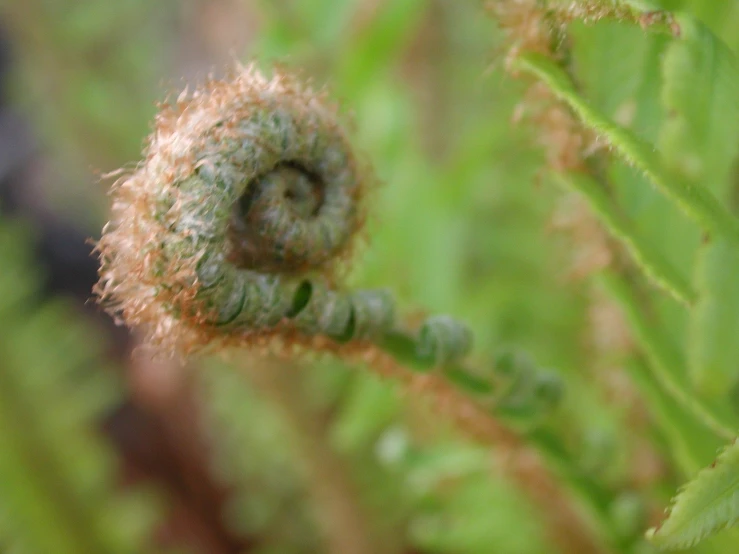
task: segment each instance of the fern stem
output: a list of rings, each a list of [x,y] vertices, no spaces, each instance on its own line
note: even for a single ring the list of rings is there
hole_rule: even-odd
[[[433,359],[419,354],[419,347],[417,338],[405,330],[395,328],[386,332],[378,342],[379,347],[410,369],[422,373],[427,373],[437,368],[449,382],[462,391],[476,397],[484,396],[492,394],[495,388],[489,377],[485,378],[479,371],[474,370],[458,361],[440,366],[435,365]]]
[[[647,143],[625,128],[618,126],[602,114],[585,99],[579,95],[567,73],[552,60],[544,55],[529,52],[521,55],[516,62],[518,67],[541,80],[576,113],[583,123],[605,137],[625,160],[640,169],[660,191],[690,217],[706,230],[724,236],[736,246],[739,245],[739,221],[704,187],[687,182],[677,175],[669,174],[661,162],[653,146]]]
[[[637,264],[653,282],[680,302],[686,305],[692,305],[697,299],[697,294],[686,277],[654,248],[639,235],[633,223],[616,206],[603,187],[593,178],[586,173],[569,171],[554,173],[555,177],[563,186],[577,191],[583,196],[613,237],[623,245]]]
[[[565,498],[566,494],[552,477],[519,436],[492,416],[500,396],[493,378],[494,368],[479,371],[462,363],[472,348],[472,333],[465,325],[446,315],[429,316],[416,331],[405,330],[396,325],[394,297],[386,290],[344,290],[338,281],[339,269],[364,221],[364,200],[371,181],[353,154],[335,112],[322,98],[284,74],[267,79],[250,67],[228,81],[210,83],[207,90],[184,96],[162,110],[140,166],[113,187],[113,216],[97,247],[102,261],[97,292],[109,311],[129,325],[147,330],[149,341],[183,355],[207,347],[263,345],[269,339],[285,350],[294,345],[356,357],[377,373],[388,375],[433,396],[463,429],[488,443],[520,450],[526,463],[512,470],[535,502],[542,505],[554,535],[573,552],[603,552],[602,541]],[[531,383],[522,390],[547,404],[559,397],[559,381],[548,380]]]
[[[614,541],[609,530],[606,491],[585,476],[575,459],[556,436],[542,430],[535,430],[524,435],[518,432],[493,415],[489,406],[484,406],[469,395],[464,393],[443,375],[427,371],[409,371],[408,358],[408,350],[403,354],[393,347],[398,356],[375,349],[373,358],[368,362],[370,369],[382,377],[404,384],[404,390],[421,392],[434,411],[453,423],[467,436],[482,444],[489,445],[502,454],[503,460],[508,462],[504,469],[532,502],[546,526],[548,534],[561,552],[611,554]]]
[[[400,330],[396,324],[394,296],[387,290],[343,290],[336,280],[337,269],[364,221],[364,199],[371,180],[356,158],[335,113],[320,97],[285,74],[266,79],[253,68],[243,68],[231,80],[211,83],[206,91],[182,96],[161,111],[140,168],[114,185],[113,218],[100,240],[101,276],[97,291],[111,312],[133,326],[146,327],[151,341],[184,351],[222,344],[245,346],[269,338],[335,352],[352,345],[375,345],[421,373],[435,369],[460,390],[481,399],[494,393],[490,375],[474,371],[460,363],[472,348],[472,333],[464,324],[447,315],[430,316],[414,332]]]

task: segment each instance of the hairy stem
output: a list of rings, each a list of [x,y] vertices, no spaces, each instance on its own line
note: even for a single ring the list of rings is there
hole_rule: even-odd
[[[503,468],[530,500],[545,524],[547,532],[562,553],[586,553],[605,554],[611,551],[608,545],[608,530],[600,524],[607,501],[594,497],[603,493],[596,484],[584,477],[557,438],[546,433],[535,431],[524,437],[504,424],[490,412],[461,391],[442,375],[411,370],[391,355],[375,348],[354,350],[348,357],[364,364],[381,376],[403,384],[408,393],[418,392],[429,401],[435,411],[454,423],[460,431],[476,441],[497,449],[505,461]],[[576,501],[571,490],[579,491],[582,504]],[[546,463],[556,466],[558,473],[554,474]],[[564,477],[568,486],[562,486],[560,477]]]

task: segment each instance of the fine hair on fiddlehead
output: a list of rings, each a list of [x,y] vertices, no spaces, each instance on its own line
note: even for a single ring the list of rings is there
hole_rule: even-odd
[[[240,67],[225,80],[210,80],[202,90],[181,93],[176,101],[163,104],[139,166],[114,184],[112,216],[97,247],[101,260],[100,281],[95,289],[108,310],[131,327],[143,327],[148,341],[166,351],[182,354],[204,347],[260,345],[273,338],[285,345],[306,345],[315,350],[383,348],[423,369],[456,363],[472,348],[472,335],[468,328],[449,316],[432,316],[413,334],[400,330],[396,323],[395,299],[388,289],[345,290],[341,285],[342,270],[365,220],[366,197],[375,184],[371,172],[354,154],[336,108],[327,98],[280,71],[267,79],[254,66]],[[476,383],[457,367],[453,373],[465,385]]]
[[[113,186],[113,216],[98,245],[102,264],[98,292],[106,305],[129,325],[145,327],[151,342],[188,351],[218,338],[265,335],[277,329],[345,338],[351,327],[359,329],[377,304],[384,304],[384,293],[370,298],[344,296],[333,289],[337,274],[364,222],[364,197],[372,181],[371,174],[358,162],[338,121],[337,108],[293,78],[278,72],[269,80],[252,66],[238,68],[228,80],[210,80],[202,91],[181,94],[177,100],[162,106],[144,153],[144,159],[133,173],[122,178]]]
[[[335,105],[291,76],[277,71],[269,78],[250,66],[240,67],[223,80],[210,80],[204,87],[162,105],[138,166],[113,184],[111,220],[96,247],[102,264],[96,292],[107,310],[128,326],[143,330],[145,341],[163,352],[183,356],[206,348],[217,351],[227,347],[269,348],[270,352],[291,355],[294,345],[311,352],[329,351],[402,383],[406,391],[432,399],[435,409],[472,437],[510,451],[527,463],[511,472],[536,500],[560,498],[557,484],[519,433],[497,419],[515,419],[516,428],[534,429],[558,406],[563,384],[556,375],[540,371],[530,360],[513,359],[472,365],[467,359],[473,347],[473,334],[467,326],[449,315],[432,315],[409,329],[401,322],[392,291],[384,289],[348,289],[342,275],[366,220],[367,198],[376,185],[372,173],[353,151]],[[557,501],[556,514],[573,514],[568,523],[550,522],[579,544],[594,543],[565,501]]]
[[[512,398],[535,414],[554,407],[556,400],[540,403],[541,386],[524,386],[512,397],[502,389],[508,386],[490,367],[472,368],[463,362],[474,346],[471,329],[449,315],[431,315],[414,330],[408,330],[397,320],[394,295],[387,289],[347,289],[342,286],[342,268],[365,220],[366,197],[374,182],[370,171],[356,158],[338,118],[337,107],[282,72],[268,79],[251,66],[241,67],[226,80],[211,80],[202,91],[180,94],[176,101],[163,105],[138,167],[113,185],[112,217],[97,246],[102,263],[96,292],[111,313],[129,326],[143,328],[147,340],[162,351],[182,355],[201,348],[278,346],[270,351],[289,354],[294,346],[306,346],[312,351],[328,350],[371,365],[381,351],[418,376],[434,371],[481,406],[505,412]],[[376,370],[394,366],[375,362]]]

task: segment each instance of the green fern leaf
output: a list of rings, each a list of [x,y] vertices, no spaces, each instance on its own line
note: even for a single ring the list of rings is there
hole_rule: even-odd
[[[739,517],[739,444],[735,441],[722,452],[712,466],[701,470],[695,479],[688,483],[675,499],[669,515],[661,526],[649,530],[647,536],[652,543],[661,548],[687,548],[719,530],[734,525]]]
[[[663,61],[663,87],[662,101],[668,115],[660,136],[660,150],[669,169],[694,183],[707,187],[722,200],[728,192],[730,169],[739,149],[739,134],[735,131],[739,126],[739,64],[730,49],[704,25],[686,16],[677,16],[681,31],[681,39],[670,44]]]
[[[584,196],[591,208],[595,212],[614,238],[620,241],[644,272],[652,281],[684,304],[691,304],[696,298],[696,294],[687,278],[674,266],[638,232],[637,228],[628,217],[617,208],[613,200],[609,198],[606,191],[592,178],[584,173],[569,172],[555,175],[557,179],[567,187],[576,190]]]
[[[716,240],[701,249],[696,270],[696,285],[701,292],[700,298],[693,311],[690,327],[688,357],[690,378],[700,393],[710,398],[724,399],[737,381],[737,373],[736,368],[739,357],[739,343],[736,339],[736,330],[739,326],[739,287],[735,278],[739,271],[739,255],[725,240]]]
[[[627,129],[616,124],[601,113],[582,97],[565,71],[548,57],[535,53],[527,53],[520,56],[517,61],[519,67],[542,80],[561,100],[565,101],[584,123],[602,135],[625,160],[639,168],[662,193],[673,201],[690,217],[707,230],[725,236],[735,243],[739,243],[739,223],[705,187],[695,185],[676,175],[670,173],[663,165],[654,147],[637,136]]]
[[[739,68],[735,57],[726,45],[702,24],[680,16],[681,40],[672,42],[663,61],[664,88],[662,98],[668,117],[662,129],[660,142],[663,158],[672,171],[681,175],[698,186],[705,186],[727,203],[731,202],[731,173],[739,148]],[[739,344],[735,339],[735,330],[739,324],[739,290],[734,277],[739,269],[739,258],[730,244],[720,238],[700,247],[696,268],[696,284],[700,298],[694,309],[689,330],[689,367],[692,380],[702,393],[713,398],[724,396],[736,381],[736,361],[739,354]]]
[[[634,335],[641,346],[650,362],[654,377],[666,393],[698,421],[720,438],[727,440],[735,436],[731,423],[724,420],[723,414],[718,413],[710,406],[693,396],[681,377],[685,363],[681,352],[667,334],[648,317],[643,303],[629,282],[621,276],[611,271],[604,271],[600,276],[603,284],[621,307]],[[676,373],[675,368],[681,368]]]

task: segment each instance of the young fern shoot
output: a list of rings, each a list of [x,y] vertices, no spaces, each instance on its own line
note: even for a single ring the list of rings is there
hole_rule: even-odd
[[[294,78],[279,72],[268,79],[251,66],[241,67],[227,80],[210,81],[202,91],[181,94],[176,102],[163,106],[138,168],[114,184],[112,218],[97,246],[101,261],[100,280],[95,291],[109,311],[129,326],[142,328],[149,343],[180,356],[205,348],[259,346],[276,340],[280,350],[294,345],[333,352],[384,351],[409,368],[421,371],[442,367],[445,377],[467,393],[492,399],[493,387],[489,376],[476,373],[460,363],[472,347],[472,334],[466,326],[449,316],[431,316],[413,333],[396,325],[393,296],[386,290],[345,290],[341,285],[341,270],[364,223],[366,198],[373,185],[371,174],[357,159],[338,120],[336,108]]]

